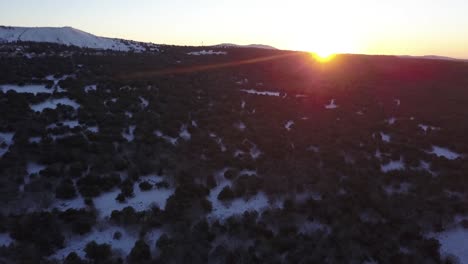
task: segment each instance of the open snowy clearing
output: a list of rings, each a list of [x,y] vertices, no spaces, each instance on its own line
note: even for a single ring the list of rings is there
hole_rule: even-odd
[[[50,94],[54,92],[54,89],[48,88],[44,85],[31,84],[22,86],[10,84],[5,84],[7,85],[1,85],[0,88],[3,93],[7,93],[9,91],[14,91],[17,93],[31,93],[35,95],[39,93],[46,93]]]
[[[138,235],[126,231],[123,227],[112,226],[108,227],[102,227],[93,229],[92,232],[81,236],[77,235],[73,235],[66,238],[66,246],[62,249],[58,250],[51,258],[63,259],[67,257],[71,252],[75,252],[79,256],[84,259],[85,253],[84,249],[88,243],[94,241],[99,244],[103,244],[103,243],[111,245],[113,250],[115,250],[126,256],[128,255],[138,239]],[[120,239],[114,239],[114,235],[116,232],[120,232],[122,236]]]
[[[40,103],[32,105],[30,105],[30,107],[33,111],[37,112],[41,112],[45,109],[56,109],[58,105],[66,105],[71,107],[75,109],[75,110],[79,108],[81,106],[76,102],[68,98],[61,98],[57,99],[50,99]]]
[[[238,215],[242,214],[247,211],[255,211],[259,212],[259,213],[268,208],[275,207],[281,207],[282,205],[279,201],[271,205],[266,195],[262,192],[260,192],[246,200],[243,198],[238,198],[231,201],[225,202],[218,200],[218,194],[222,191],[224,187],[232,185],[230,180],[224,179],[224,174],[227,170],[227,168],[222,170],[215,173],[216,180],[218,181],[218,185],[210,191],[208,200],[212,203],[213,208],[210,214],[210,218],[226,219],[227,218],[234,215]],[[250,173],[249,170],[246,175]]]
[[[452,160],[459,158],[461,155],[461,154],[454,152],[446,148],[437,146],[432,146],[432,151],[428,152],[437,155],[438,157],[442,157]]]
[[[439,233],[429,235],[435,238],[441,243],[440,251],[442,255],[452,255],[457,257],[461,264],[468,264],[468,252],[466,249],[468,238],[468,230],[461,227],[456,228],[452,229]]]
[[[140,181],[136,182],[133,187],[134,191],[134,196],[121,203],[115,199],[120,194],[121,190],[119,189],[115,189],[109,192],[101,194],[101,195],[93,199],[94,206],[99,213],[99,218],[104,218],[109,217],[114,210],[121,210],[129,206],[133,207],[137,211],[142,211],[150,209],[153,204],[160,208],[164,208],[166,204],[167,199],[174,193],[175,189],[167,189],[163,188],[159,189],[153,186],[152,190],[142,191],[139,186],[139,183],[146,181],[153,184],[163,181],[163,177],[154,175],[150,176],[141,177]],[[68,209],[78,209],[87,208],[82,197],[79,196],[70,200],[58,200],[49,209],[56,208],[64,211]]]

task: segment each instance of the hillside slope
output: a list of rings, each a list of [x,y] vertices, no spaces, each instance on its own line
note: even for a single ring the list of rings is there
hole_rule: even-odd
[[[70,27],[10,27],[0,26],[0,42],[14,42],[19,41],[46,42],[76,46],[84,48],[103,49],[107,49],[121,51],[131,51],[129,50],[141,51],[145,49],[141,43],[111,38],[99,37],[89,33]]]

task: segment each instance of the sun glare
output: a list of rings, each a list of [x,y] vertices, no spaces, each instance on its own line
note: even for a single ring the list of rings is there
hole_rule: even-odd
[[[335,54],[330,52],[311,52],[312,56],[318,61],[323,63],[331,61],[335,56]]]

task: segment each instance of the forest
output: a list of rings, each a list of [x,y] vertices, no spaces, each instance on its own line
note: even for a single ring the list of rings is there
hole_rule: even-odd
[[[133,52],[101,51],[43,43],[0,43],[0,263],[110,263],[458,263],[457,256],[447,253],[443,244],[444,231],[468,229],[467,181],[468,161],[468,62],[437,60],[391,56],[340,55],[323,64],[306,52],[230,47],[197,47],[160,45],[157,51]]]

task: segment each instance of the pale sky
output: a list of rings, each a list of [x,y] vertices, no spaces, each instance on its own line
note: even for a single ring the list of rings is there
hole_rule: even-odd
[[[74,1],[62,0],[0,0],[0,25],[19,26],[71,26],[99,36],[113,37],[165,44],[192,45],[228,43],[247,44],[267,44],[283,49],[314,51],[321,53],[351,53],[417,55],[437,55],[468,58],[468,0],[398,0],[386,1],[368,0],[357,1],[347,0],[290,0],[286,1],[264,0],[166,0],[78,0]]]

